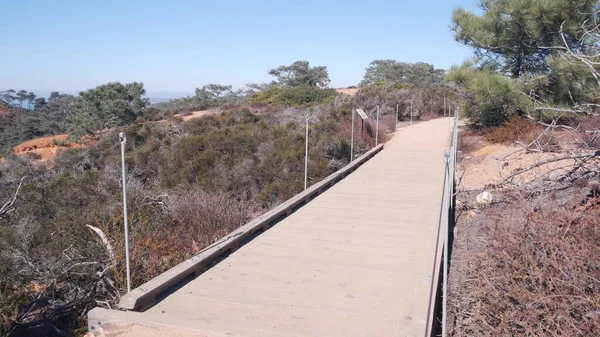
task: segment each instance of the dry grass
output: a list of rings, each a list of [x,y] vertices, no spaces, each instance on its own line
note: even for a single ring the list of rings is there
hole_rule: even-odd
[[[591,117],[583,121],[581,125],[581,131],[579,132],[579,136],[580,146],[586,148],[591,148],[600,149],[600,132],[598,132],[600,129],[600,115],[595,117]]]
[[[177,233],[179,244],[193,248],[191,254],[196,254],[202,249],[227,235],[243,225],[250,220],[253,211],[250,203],[238,201],[224,193],[215,193],[211,194],[198,191],[191,191],[167,198],[167,208],[165,214],[165,221],[172,230]]]
[[[131,248],[130,254],[132,282],[132,288],[137,287],[183,261],[241,226],[249,220],[252,214],[248,203],[239,202],[225,194],[220,193],[212,194],[195,191],[189,191],[181,194],[154,200],[156,204],[164,205],[165,209],[162,224],[152,223],[145,215],[133,213],[129,216]],[[113,273],[118,289],[126,289],[126,284],[124,259],[124,244],[122,216],[116,216],[106,220],[97,220],[95,225],[104,231],[115,249],[117,265],[113,267]]]
[[[475,198],[482,188],[532,164],[561,157],[566,154],[538,153],[544,149],[513,146],[515,142],[526,145],[538,140],[555,147],[567,148],[568,131],[548,130],[524,119],[513,119],[505,125],[487,132],[484,140],[502,143],[478,145],[477,134],[464,133],[459,141],[467,153],[459,168],[463,172],[460,189],[477,189],[458,193],[457,220],[449,283],[448,327],[450,336],[597,336],[600,329],[600,224],[600,191],[598,177],[592,170],[586,175],[573,180],[558,180],[564,174],[583,163],[571,160],[550,163],[518,176],[518,184],[510,189],[493,189],[494,203],[488,206],[477,205]]]
[[[485,138],[488,142],[509,145],[518,144],[526,146],[530,150],[540,152],[556,152],[560,150],[557,141],[554,137],[552,132],[545,132],[544,127],[529,119],[517,116],[515,116],[501,126],[490,129],[485,134]]]
[[[355,96],[358,92],[361,89],[359,88],[338,88],[340,89],[335,89],[338,93],[350,96]]]
[[[468,205],[474,195],[459,194],[463,207],[459,214],[458,236],[455,242],[450,279],[449,328],[450,336],[594,336],[600,329],[600,207],[599,187],[574,187],[566,191],[529,197],[515,192],[506,193],[499,199],[503,201],[485,209],[474,209]]]
[[[458,144],[457,146],[458,150],[463,152],[463,154],[469,154],[474,152],[482,148],[487,145],[485,141],[482,136],[481,132],[475,130],[471,130],[467,129],[468,130],[461,130],[458,134],[458,139],[457,137]]]
[[[492,129],[486,132],[485,136],[486,140],[492,143],[509,144],[513,144],[516,142],[524,142],[529,143],[535,139],[543,130],[543,127],[537,124],[533,121],[522,117],[515,116],[513,117],[503,125]]]

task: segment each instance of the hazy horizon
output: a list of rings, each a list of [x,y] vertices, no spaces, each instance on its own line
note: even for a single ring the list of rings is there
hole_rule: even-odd
[[[49,3],[41,0],[0,3],[0,11],[6,14],[0,26],[5,34],[5,46],[11,46],[0,54],[0,62],[5,68],[0,79],[0,90],[19,89],[42,93],[54,91],[74,93],[109,82],[143,82],[149,97],[159,95],[177,97],[193,94],[195,88],[210,83],[227,84],[239,89],[248,83],[265,82],[272,80],[267,71],[280,65],[287,65],[297,60],[307,60],[314,66],[327,66],[331,80],[330,88],[358,85],[369,63],[376,59],[392,59],[403,62],[428,62],[438,68],[447,69],[469,57],[471,51],[454,41],[450,26],[451,11],[458,6],[475,8],[474,0],[459,0],[451,3],[442,0],[414,3],[393,3],[377,0],[366,3],[362,1],[345,1],[343,5],[335,2],[310,0],[299,4],[264,1],[255,2],[203,3],[192,1],[177,1],[166,4],[159,1],[101,1]]]

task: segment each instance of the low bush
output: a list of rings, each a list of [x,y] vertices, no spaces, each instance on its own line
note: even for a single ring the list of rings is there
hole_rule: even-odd
[[[53,140],[52,138],[52,144],[55,146],[62,147],[66,145],[67,143],[67,141],[66,140],[54,138]]]
[[[430,118],[435,117],[444,116],[444,98],[446,98],[446,113],[458,105],[458,98],[452,90],[441,84],[435,84],[425,87],[415,87],[405,83],[399,82],[390,83],[388,82],[378,82],[362,88],[357,94],[352,101],[352,106],[364,108],[371,111],[380,105],[380,113],[395,116],[398,107],[399,120],[410,120],[412,115],[413,120],[425,119],[426,115]]]
[[[527,150],[539,152],[556,152],[560,150],[558,142],[554,137],[552,132],[546,132],[544,127],[532,120],[518,116],[513,116],[505,123],[500,126],[489,129],[485,134],[485,139],[490,142],[511,145],[518,143],[524,146],[528,146]]]
[[[589,117],[585,119],[580,122],[580,127],[581,131],[579,132],[580,144],[582,147],[587,148],[600,149],[600,116],[594,117]]]
[[[29,152],[25,155],[31,160],[38,160],[42,159],[42,155],[38,154],[40,153],[33,152]]]
[[[500,126],[492,128],[485,133],[485,139],[490,142],[494,143],[507,144],[511,145],[519,142],[530,143],[535,139],[543,132],[544,128],[532,120],[517,116],[512,117],[505,123]]]
[[[485,127],[501,125],[513,116],[534,111],[533,103],[528,96],[523,94],[524,90],[523,83],[494,72],[478,69],[469,65],[464,65],[459,67],[453,67],[447,76],[448,80],[454,82],[464,98],[463,100],[464,114],[474,124]]]
[[[474,152],[486,145],[483,135],[475,130],[466,129],[468,130],[462,130],[458,133],[457,142],[458,142],[457,146],[458,150],[463,152],[465,154],[469,154]]]
[[[175,195],[169,196],[165,199],[165,211],[163,217],[163,224],[178,237],[172,241],[178,245],[191,248],[187,255],[197,254],[201,248],[206,247],[225,236],[249,221],[258,208],[252,206],[251,202],[237,200],[232,196],[219,192],[211,194],[195,190],[197,191],[186,191]]]
[[[323,89],[315,87],[303,86],[299,87],[273,87],[255,94],[249,100],[250,104],[267,104],[286,107],[291,106],[301,106],[309,104],[332,102],[337,93],[334,89]]]
[[[550,194],[540,193],[528,198],[524,195],[515,194],[505,197],[506,202],[500,203],[467,220],[477,231],[471,231],[467,248],[473,249],[461,253],[469,262],[452,259],[463,268],[465,282],[457,284],[453,280],[458,275],[451,275],[451,292],[449,305],[451,334],[457,336],[594,336],[600,329],[600,245],[600,195],[598,186],[579,188],[573,187],[561,194],[554,192]]]

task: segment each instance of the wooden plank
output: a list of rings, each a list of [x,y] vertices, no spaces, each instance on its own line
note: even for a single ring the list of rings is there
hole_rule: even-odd
[[[309,201],[322,192],[324,188],[334,185],[358,167],[363,164],[383,149],[383,144],[366,153],[352,162],[323,180],[313,185],[306,190],[274,208],[226,236],[204,251],[172,268],[135,289],[121,298],[119,305],[120,309],[139,311],[144,311],[156,304],[157,297],[186,278],[199,275],[224,254],[230,253],[239,248],[241,243],[250,236],[260,231],[266,231],[275,221],[290,214],[292,210]]]

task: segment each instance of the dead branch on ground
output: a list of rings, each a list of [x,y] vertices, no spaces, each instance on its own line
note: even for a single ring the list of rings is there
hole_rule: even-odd
[[[548,164],[565,160],[574,160],[581,159],[586,160],[597,159],[600,155],[600,151],[590,154],[573,154],[556,158],[547,159],[545,160],[539,161],[531,165],[526,168],[518,170],[502,180],[498,185],[503,185],[511,180],[515,177],[524,173],[532,170],[541,166]]]

